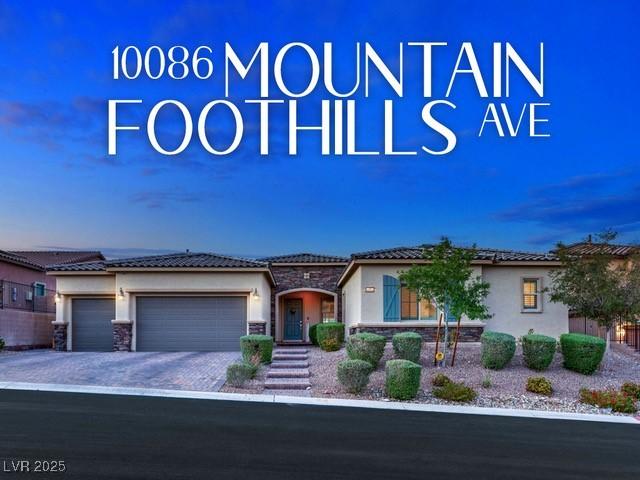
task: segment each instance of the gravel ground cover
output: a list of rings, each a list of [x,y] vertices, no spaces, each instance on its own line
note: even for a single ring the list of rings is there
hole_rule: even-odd
[[[480,344],[459,344],[455,367],[433,367],[434,344],[424,344],[421,361],[423,367],[420,391],[414,402],[440,404],[452,403],[435,398],[431,392],[431,377],[437,373],[443,373],[454,381],[463,382],[475,389],[479,397],[469,405],[488,407],[515,408],[585,413],[611,413],[607,410],[583,404],[578,401],[579,390],[584,387],[592,389],[619,388],[625,381],[640,382],[640,356],[623,346],[613,345],[602,367],[591,376],[585,376],[562,368],[562,355],[558,352],[548,370],[539,372],[528,369],[523,363],[522,352],[519,346],[510,364],[504,370],[494,371],[483,368],[480,361]],[[337,381],[336,375],[337,363],[347,357],[344,348],[336,352],[324,352],[315,346],[309,349],[312,396],[323,397],[387,400],[384,390],[384,363],[394,357],[389,343],[378,369],[371,374],[368,387],[359,395],[348,394]],[[526,379],[531,376],[544,376],[553,384],[554,392],[550,398],[525,391]],[[488,377],[492,387],[482,388],[483,380]]]

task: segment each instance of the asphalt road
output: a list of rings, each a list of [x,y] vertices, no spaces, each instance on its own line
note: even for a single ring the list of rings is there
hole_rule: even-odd
[[[219,401],[2,390],[0,394],[0,478],[119,478],[288,479],[444,479],[541,479],[570,478],[609,479],[640,478],[640,426],[589,422],[531,419],[469,415]],[[66,473],[6,473],[19,459],[34,465],[36,460],[65,460]]]

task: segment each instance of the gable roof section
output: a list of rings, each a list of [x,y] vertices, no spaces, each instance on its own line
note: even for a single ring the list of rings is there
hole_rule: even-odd
[[[267,262],[271,264],[347,264],[349,260],[347,257],[331,256],[322,254],[306,253],[297,253],[291,254],[260,258],[259,261]]]
[[[16,254],[11,252],[0,250],[0,262],[5,262],[17,265],[34,270],[39,271],[43,271],[46,269],[41,265],[37,264],[30,261],[25,257]]]
[[[12,251],[8,253],[25,258],[31,263],[45,267],[51,265],[55,265],[71,263],[76,263],[92,261],[100,261],[105,259],[101,252],[97,251]]]
[[[636,254],[640,254],[640,245],[607,244],[603,243],[583,242],[573,243],[565,247],[568,253],[579,255],[591,255],[599,253],[604,253],[608,255],[612,255],[618,257],[625,257]]]
[[[67,264],[51,265],[47,267],[47,272],[106,272],[105,263],[104,261],[97,261],[93,262],[84,262],[71,264]]]
[[[407,264],[426,263],[423,256],[425,250],[432,249],[436,246],[430,243],[418,246],[410,247],[400,247],[362,252],[353,254],[350,262],[338,281],[338,285],[342,285],[350,276],[360,264],[371,264],[382,263],[386,264],[401,263]],[[508,250],[477,248],[473,263],[479,264],[504,265],[537,264],[559,265],[559,258],[554,253],[539,253]]]

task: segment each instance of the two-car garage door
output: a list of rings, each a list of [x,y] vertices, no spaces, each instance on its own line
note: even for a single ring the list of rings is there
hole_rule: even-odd
[[[246,333],[247,301],[245,296],[213,296],[209,297],[185,296],[140,296],[136,302],[136,351],[237,351],[239,347],[239,337]],[[99,298],[73,299],[72,346],[75,351],[111,351],[113,339],[111,320],[115,319],[115,305],[113,299]]]

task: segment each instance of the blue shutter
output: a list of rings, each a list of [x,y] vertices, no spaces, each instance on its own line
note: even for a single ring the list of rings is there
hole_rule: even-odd
[[[384,322],[396,322],[400,321],[400,280],[390,275],[383,275],[383,316]]]

